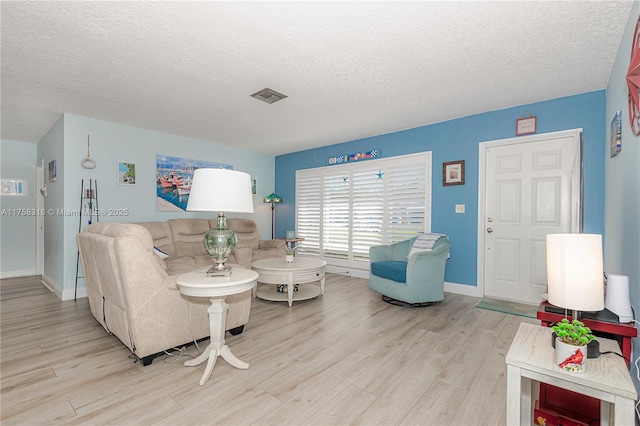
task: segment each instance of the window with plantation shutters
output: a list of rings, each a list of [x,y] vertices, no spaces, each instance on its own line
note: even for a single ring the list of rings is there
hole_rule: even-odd
[[[431,192],[431,152],[358,162],[296,171],[296,235],[306,239],[299,247],[299,254],[323,257],[330,265],[368,269],[369,248],[374,245],[388,244],[410,238],[420,232],[430,232]]]

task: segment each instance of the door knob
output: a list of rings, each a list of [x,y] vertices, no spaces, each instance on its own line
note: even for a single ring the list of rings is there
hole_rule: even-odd
[[[490,233],[494,232],[493,231],[493,229],[491,228],[487,228],[487,232]]]

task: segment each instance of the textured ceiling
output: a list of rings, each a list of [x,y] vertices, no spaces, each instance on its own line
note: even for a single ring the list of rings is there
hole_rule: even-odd
[[[411,128],[488,111],[606,88],[613,63],[631,7],[631,2],[561,1],[484,2],[150,2],[43,2],[1,1],[1,138],[36,143],[64,112],[260,151],[276,155]],[[270,105],[249,96],[267,86],[289,97]]]

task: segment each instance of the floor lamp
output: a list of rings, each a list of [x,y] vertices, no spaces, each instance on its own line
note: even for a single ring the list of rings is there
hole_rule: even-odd
[[[271,203],[272,215],[272,239],[274,239],[275,219],[275,204],[278,203],[282,203],[283,201],[282,197],[274,193],[272,193],[263,198],[263,202],[266,203]]]

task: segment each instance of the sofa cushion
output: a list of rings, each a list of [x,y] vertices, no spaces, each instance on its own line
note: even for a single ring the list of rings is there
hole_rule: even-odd
[[[227,221],[227,227],[235,232],[237,239],[237,248],[250,248],[253,250],[259,249],[260,239],[260,235],[259,235],[256,223],[252,220],[239,218],[229,218]]]
[[[136,224],[128,223],[111,223],[110,226],[106,226],[104,229],[103,235],[115,238],[123,236],[132,236],[138,238],[142,243],[142,247],[146,250],[153,251],[153,241],[149,232],[143,227]]]
[[[175,256],[178,257],[189,256],[208,255],[204,246],[204,235],[211,229],[207,219],[169,219],[167,222],[171,228],[172,240],[176,251]]]
[[[380,261],[376,262],[371,262],[371,274],[384,278],[403,283],[406,282],[406,274],[407,262],[403,261]]]
[[[171,228],[167,222],[137,222],[136,224],[142,226],[149,231],[154,242],[154,246],[161,250],[170,256],[175,257],[176,253],[171,233]]]
[[[184,257],[171,258],[171,257],[164,260],[167,267],[167,273],[170,275],[177,275],[185,273],[190,272],[196,269],[196,263],[194,258],[189,256],[182,256]]]

